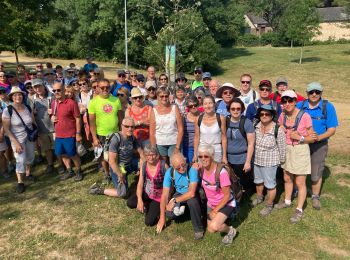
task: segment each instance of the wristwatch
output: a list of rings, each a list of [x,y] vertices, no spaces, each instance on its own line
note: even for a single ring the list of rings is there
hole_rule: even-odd
[[[304,135],[303,137],[302,135],[299,141],[299,144],[303,144],[305,139]]]

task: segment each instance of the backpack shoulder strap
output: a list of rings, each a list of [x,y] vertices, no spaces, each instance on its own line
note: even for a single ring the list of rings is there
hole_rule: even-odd
[[[274,100],[272,100],[272,106],[277,113],[278,107],[278,103]]]
[[[253,90],[253,100],[255,103],[257,95],[255,90]]]
[[[198,123],[198,127],[200,127],[203,119],[204,114],[200,114],[198,118],[197,125]]]
[[[30,114],[32,111],[31,107],[27,104],[25,104],[25,107],[29,110]]]
[[[13,106],[12,105],[8,105],[7,108],[11,119],[13,112]]]
[[[275,91],[273,97],[273,101],[275,101],[276,103],[278,96],[278,91]]]
[[[303,109],[299,110],[299,111],[295,119],[294,125],[293,128],[295,130],[297,129],[301,119],[304,113],[305,113]]]
[[[278,136],[279,124],[276,123],[275,125],[274,132],[274,136],[276,140]]]
[[[220,174],[223,168],[224,168],[224,164],[220,163],[218,163],[215,171],[215,179],[216,189],[218,190],[220,187]]]
[[[258,101],[254,101],[254,103],[253,103],[256,110],[260,107]],[[255,92],[254,91],[254,93],[255,93]]]
[[[216,113],[216,117],[220,130],[221,128],[221,119],[220,114]]]
[[[300,110],[303,110],[305,104],[307,100],[306,99],[302,101]]]
[[[323,119],[327,119],[327,108],[328,100],[323,100],[322,109],[322,111]]]
[[[147,162],[145,162],[147,161],[143,162],[142,169],[142,173],[144,178],[146,178],[146,166]]]
[[[246,117],[245,116],[241,116],[239,123],[239,130],[241,134],[245,139],[246,141],[247,139],[247,135],[244,127],[246,119]]]
[[[215,103],[215,110],[216,112],[219,106],[222,101],[223,100],[219,100],[219,101]]]

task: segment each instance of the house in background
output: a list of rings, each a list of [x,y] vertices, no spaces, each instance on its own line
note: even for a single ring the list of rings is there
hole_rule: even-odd
[[[245,14],[244,17],[247,27],[246,26],[245,33],[248,34],[252,34],[257,36],[261,36],[263,34],[267,32],[272,31],[272,29],[268,22],[264,19],[251,14]]]
[[[331,39],[333,40],[346,39],[350,40],[350,15],[345,12],[345,8],[341,7],[329,7],[325,8],[316,8],[320,16],[320,34],[313,38],[313,40],[324,41]]]

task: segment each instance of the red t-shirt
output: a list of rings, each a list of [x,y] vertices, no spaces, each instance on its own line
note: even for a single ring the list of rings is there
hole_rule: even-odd
[[[80,118],[80,112],[78,106],[78,104],[74,101],[70,99],[66,99],[62,102],[56,102],[56,100],[52,100],[52,109],[58,121],[54,124],[56,137],[61,138],[66,138],[75,137],[76,135],[76,118]],[[56,106],[57,103],[57,108]]]
[[[277,95],[277,97],[276,102],[280,104],[281,102],[281,94],[275,92],[271,93],[269,97],[271,101],[272,100],[274,99],[274,95],[278,94]],[[303,96],[297,93],[296,92],[297,96],[297,102],[303,101],[306,99]]]

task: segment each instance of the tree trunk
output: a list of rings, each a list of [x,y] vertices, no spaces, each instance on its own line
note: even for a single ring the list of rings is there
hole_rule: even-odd
[[[17,50],[17,49],[14,50],[16,61],[16,65],[20,64],[19,63],[18,55]]]
[[[303,54],[303,49],[304,43],[302,43],[300,51],[300,56],[299,63],[301,66],[302,62]]]
[[[293,40],[291,40],[291,48],[293,48]]]

